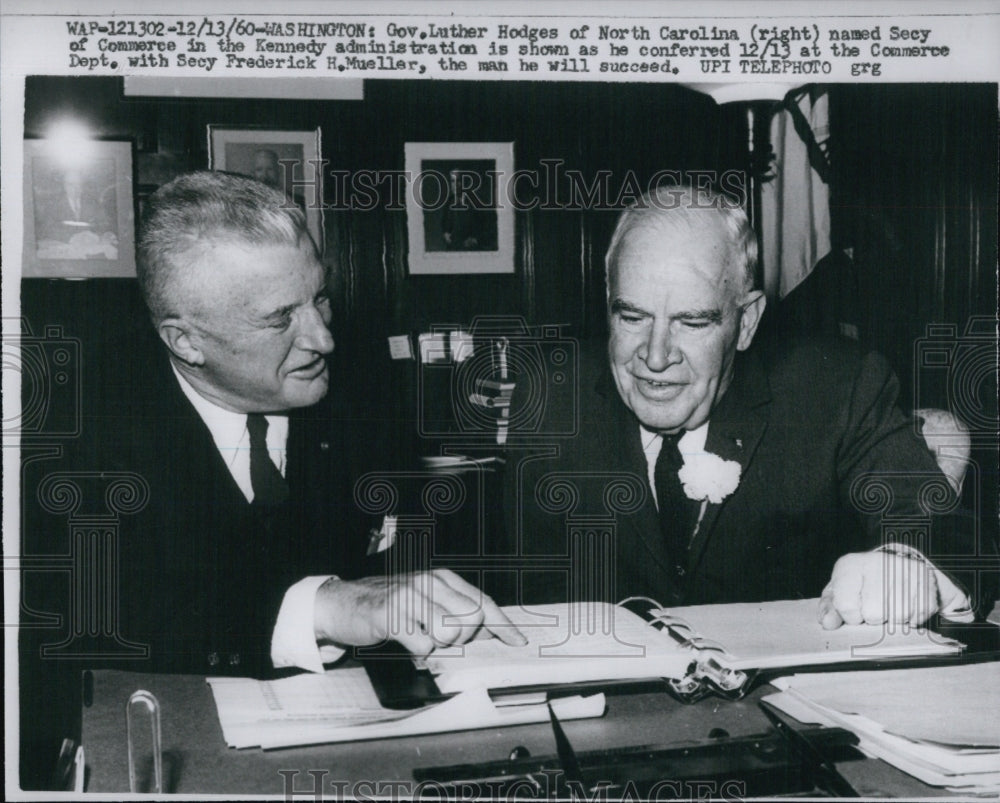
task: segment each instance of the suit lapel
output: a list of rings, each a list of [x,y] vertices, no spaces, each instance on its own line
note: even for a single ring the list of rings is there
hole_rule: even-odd
[[[333,442],[332,435],[319,425],[319,421],[315,417],[320,413],[313,407],[290,410],[288,414],[289,424],[286,458],[286,476],[292,489],[305,489],[317,485],[330,485],[331,479],[324,474],[319,476],[317,472],[330,465],[331,461],[317,459],[324,451],[342,455],[343,450],[341,445]]]
[[[217,499],[213,502],[218,505],[226,504],[231,506],[248,503],[228,468],[212,437],[210,430],[183,392],[170,366],[168,357],[161,350],[156,367],[156,378],[148,387],[158,389],[152,397],[152,421],[155,431],[169,438],[166,448],[182,445],[184,450],[189,451],[190,457],[184,461],[186,465],[186,486],[194,493],[225,494],[225,498]]]
[[[705,446],[705,450],[724,459],[738,462],[741,466],[741,480],[745,476],[768,425],[770,390],[766,375],[756,353],[751,351],[738,354],[733,381],[722,400],[712,414]],[[719,516],[728,502],[728,498],[717,504],[708,504],[691,546],[688,568],[694,572],[712,535]]]

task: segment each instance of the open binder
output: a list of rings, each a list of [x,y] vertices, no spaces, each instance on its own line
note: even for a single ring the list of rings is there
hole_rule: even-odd
[[[847,625],[832,631],[823,630],[818,621],[818,599],[791,600],[665,608],[646,598],[631,598],[618,604],[592,602],[503,608],[504,612],[529,640],[524,647],[512,647],[493,637],[435,651],[425,659],[415,659],[417,682],[442,697],[475,688],[487,688],[495,695],[529,690],[590,687],[601,688],[656,679],[681,700],[692,702],[712,693],[735,699],[745,694],[760,671],[864,663],[959,655],[965,645],[922,627]],[[368,665],[377,692],[386,690],[385,681],[380,683],[378,661]],[[406,695],[398,670],[389,696]]]

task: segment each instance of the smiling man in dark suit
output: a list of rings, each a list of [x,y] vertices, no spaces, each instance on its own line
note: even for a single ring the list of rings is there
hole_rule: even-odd
[[[330,371],[327,360],[334,348],[325,270],[319,262],[300,210],[290,209],[281,193],[234,175],[201,172],[177,180],[153,196],[139,242],[139,280],[157,332],[167,348],[173,384],[189,402],[178,406],[211,439],[230,476],[217,475],[228,486],[206,502],[226,500],[226,515],[240,521],[232,561],[202,561],[212,574],[232,572],[235,596],[204,608],[206,621],[244,619],[231,607],[275,584],[272,578],[304,565],[326,566],[355,577],[365,566],[359,555],[368,545],[369,529],[347,530],[353,500],[348,483],[357,477],[347,456],[359,448],[345,445],[352,432],[308,437],[330,410],[315,407],[329,395]],[[388,607],[414,595],[431,605],[405,603],[403,631],[392,635],[416,652],[428,652],[435,643],[467,640],[484,619],[478,593],[449,572],[351,582],[314,578],[282,591],[286,608],[304,585],[309,615],[304,620],[315,632],[305,643],[306,656],[277,654],[288,646],[282,631],[271,643],[274,662],[317,668],[314,644],[367,645],[387,637]],[[191,483],[179,475],[162,490],[196,517],[207,515],[206,506],[190,504]],[[176,445],[178,469],[191,471],[190,440]],[[405,621],[437,606],[438,621],[421,621],[412,629]],[[469,615],[468,622],[443,626],[440,613]],[[284,560],[291,549],[298,561],[254,560],[274,550]],[[215,551],[223,540],[203,529],[206,546]],[[289,628],[302,626],[302,616],[289,617]],[[167,432],[177,417],[164,418],[160,427]],[[177,584],[191,585],[183,568]],[[359,447],[370,451],[378,442],[366,441]],[[276,618],[281,631],[286,619],[284,611]]]
[[[326,294],[327,278],[299,208],[287,204],[284,194],[251,178],[203,171],[176,178],[150,197],[138,244],[138,278],[158,339],[137,337],[108,357],[119,365],[107,373],[101,399],[89,401],[80,439],[70,446],[61,481],[79,485],[82,503],[100,513],[100,499],[115,507],[119,522],[112,563],[81,567],[97,577],[108,607],[75,611],[69,595],[53,602],[48,592],[63,586],[25,573],[25,601],[36,610],[75,614],[77,620],[101,619],[100,634],[71,633],[61,654],[53,633],[24,631],[22,642],[22,736],[54,712],[72,673],[89,666],[192,673],[265,676],[285,667],[318,670],[353,645],[374,645],[391,638],[416,653],[471,639],[484,624],[504,641],[524,642],[491,600],[448,570],[390,574],[384,555],[368,555],[372,530],[382,527],[355,502],[354,484],[364,471],[385,467],[391,456],[381,451],[386,423],[358,411],[371,408],[355,386],[341,386],[345,364],[332,368],[331,306]],[[26,539],[33,542],[65,532],[65,509],[41,483],[40,512],[26,512]],[[22,756],[31,759],[32,743],[22,737]],[[31,639],[41,635],[48,652]],[[127,492],[107,491],[108,482]],[[59,552],[54,543],[39,552]]]
[[[553,418],[573,416],[551,430],[577,433],[519,463],[507,488],[514,496],[508,530],[518,541],[508,550],[522,555],[521,602],[593,597],[611,600],[643,594],[669,605],[822,597],[817,619],[826,629],[863,621],[920,624],[940,610],[963,620],[972,616],[967,594],[925,558],[939,555],[952,523],[946,515],[956,501],[929,451],[896,406],[897,382],[882,358],[835,341],[753,342],[767,301],[754,284],[758,247],[745,213],[735,202],[710,190],[664,186],[622,214],[606,254],[609,337],[604,353],[582,351],[576,409],[548,411]],[[910,544],[884,526],[891,519],[926,524],[927,537]],[[570,555],[571,568],[545,572],[545,560]]]

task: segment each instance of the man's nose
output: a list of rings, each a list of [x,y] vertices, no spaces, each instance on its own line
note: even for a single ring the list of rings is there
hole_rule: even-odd
[[[320,311],[314,306],[303,311],[300,331],[296,339],[296,344],[300,349],[315,352],[321,354],[330,354],[334,349],[334,341],[331,333]]]
[[[671,365],[680,361],[679,355],[676,350],[669,323],[656,321],[651,328],[645,346],[645,354],[643,358],[650,371],[661,372],[665,370]]]

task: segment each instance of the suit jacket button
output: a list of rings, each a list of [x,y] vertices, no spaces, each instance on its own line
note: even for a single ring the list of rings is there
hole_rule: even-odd
[[[207,657],[208,664],[213,667],[219,664],[220,658],[219,654],[216,652],[210,652]]]
[[[229,666],[238,666],[240,663],[240,653],[234,653],[229,656]]]

